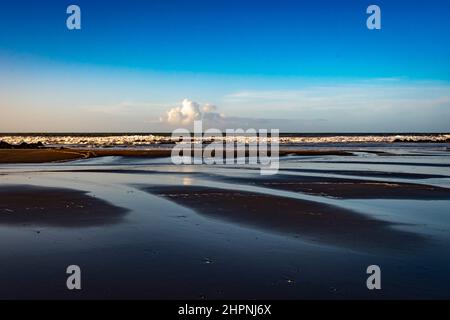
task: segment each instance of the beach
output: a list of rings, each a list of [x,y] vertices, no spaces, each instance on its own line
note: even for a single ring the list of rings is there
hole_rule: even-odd
[[[138,298],[168,299],[338,299],[449,298],[450,256],[447,249],[450,243],[450,154],[446,143],[402,144],[317,144],[280,148],[280,169],[277,175],[261,176],[256,165],[173,165],[169,147],[131,147],[109,148],[78,146],[55,146],[36,149],[0,149],[0,256],[3,266],[0,270],[0,295],[1,299],[62,298],[125,299]],[[65,268],[73,263],[83,269],[83,290],[73,293],[65,288]],[[383,291],[368,291],[365,284],[367,265],[380,265],[383,273]]]
[[[450,300],[450,40],[450,1],[314,1],[177,1],[75,1],[2,1],[0,19],[0,300],[54,300],[145,301],[146,313],[183,319],[220,318],[300,318],[310,299],[315,313],[323,309],[321,300],[333,300],[329,310],[336,318],[342,300],[346,315],[352,311],[346,302],[359,300],[425,300]],[[378,301],[365,309],[379,309]]]

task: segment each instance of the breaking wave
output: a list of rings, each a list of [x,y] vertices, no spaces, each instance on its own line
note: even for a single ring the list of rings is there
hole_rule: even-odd
[[[0,135],[0,140],[10,144],[31,143],[37,143],[41,142],[45,145],[52,146],[71,146],[94,147],[116,147],[139,146],[151,146],[178,143],[178,141],[173,141],[169,134],[32,134],[28,135],[24,134],[9,134],[7,135]],[[280,144],[288,145],[291,144],[331,144],[362,143],[450,143],[450,134],[363,134],[359,135],[355,134],[281,134],[279,140]],[[219,138],[225,142],[233,140],[242,143],[253,141],[251,137],[242,135],[237,135]],[[213,140],[209,138],[192,137],[192,143],[200,143]],[[270,137],[263,139],[270,143]]]

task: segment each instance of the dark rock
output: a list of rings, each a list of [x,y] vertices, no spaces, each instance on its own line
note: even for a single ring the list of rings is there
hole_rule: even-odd
[[[43,146],[45,145],[41,142],[33,143],[29,143],[23,142],[20,144],[16,145],[7,143],[8,142],[0,141],[0,149],[37,149],[45,147]]]
[[[3,141],[0,141],[0,149],[11,149],[12,147],[12,145]]]

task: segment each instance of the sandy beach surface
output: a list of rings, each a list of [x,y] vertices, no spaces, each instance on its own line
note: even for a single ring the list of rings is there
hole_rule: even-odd
[[[171,149],[136,150],[130,149],[98,149],[60,148],[44,148],[40,149],[0,149],[0,163],[37,163],[58,162],[74,160],[113,156],[136,157],[152,158],[169,157],[171,156]],[[302,155],[306,156],[323,155],[335,155],[348,156],[352,154],[346,151],[334,150],[280,150],[279,154],[280,156],[291,155]]]
[[[170,156],[171,151],[167,149],[163,150],[100,150],[91,150],[71,148],[46,148],[44,149],[6,149],[0,150],[0,163],[39,163],[58,162],[82,159],[110,156],[144,157],[148,158],[161,157],[166,157]]]
[[[261,176],[256,166],[172,165],[169,150],[58,149],[0,150],[0,258],[3,263],[0,269],[0,299],[25,298],[71,298],[242,299],[449,298],[450,269],[450,154],[440,147],[399,149],[390,148],[287,150],[282,152],[280,173],[273,176]],[[65,288],[66,266],[78,264],[83,269],[83,291],[71,292]],[[383,290],[375,292],[366,289],[366,267],[373,264],[380,265],[383,275]]]

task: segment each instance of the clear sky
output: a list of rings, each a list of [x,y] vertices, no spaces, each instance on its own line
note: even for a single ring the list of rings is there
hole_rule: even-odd
[[[49,0],[5,0],[0,3],[0,132],[36,131],[165,131],[188,124],[192,119],[205,118],[212,126],[233,128],[237,126],[278,128],[283,131],[316,132],[450,131],[450,1],[442,0],[372,0],[257,1],[249,0],[155,0],[151,1]],[[366,26],[366,9],[371,3],[381,7],[382,30],[368,30]],[[81,30],[69,31],[66,27],[66,9],[71,3],[81,7]]]

